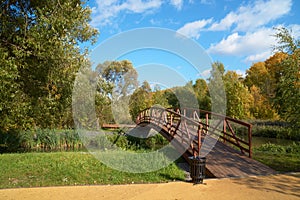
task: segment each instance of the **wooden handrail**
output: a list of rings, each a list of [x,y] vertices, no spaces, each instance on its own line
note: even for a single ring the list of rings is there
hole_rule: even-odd
[[[252,125],[248,123],[219,114],[207,111],[188,108],[184,109],[180,112],[179,110],[167,109],[160,107],[153,106],[155,107],[148,108],[141,111],[137,118],[136,122],[137,124],[146,123],[151,123],[167,131],[169,135],[173,137],[173,138],[177,136],[181,137],[181,142],[189,141],[189,146],[193,152],[194,155],[199,155],[200,153],[203,138],[202,135],[207,136],[205,135],[213,134],[217,135],[222,139],[224,143],[228,142],[232,145],[240,149],[241,153],[246,154],[251,158],[252,156],[252,141],[251,143],[252,135]],[[231,124],[232,123],[237,124],[247,128],[248,141],[242,140],[244,139],[238,137]],[[209,115],[214,116],[220,121],[215,124],[209,122]],[[205,123],[201,122],[201,113],[205,115]],[[188,111],[191,115],[192,113],[191,117],[187,116]],[[218,126],[222,126],[223,121],[223,126],[221,130]],[[200,115],[199,117],[198,112]]]

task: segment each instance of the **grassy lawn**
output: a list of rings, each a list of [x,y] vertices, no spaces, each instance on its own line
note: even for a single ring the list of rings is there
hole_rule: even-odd
[[[153,183],[166,182],[176,180],[184,180],[185,174],[174,162],[166,167],[154,172],[144,173],[131,173],[118,171],[110,168],[103,164],[92,155],[86,152],[54,152],[44,153],[24,153],[0,154],[0,188],[32,187],[49,186],[84,185],[107,184],[120,184],[143,183]],[[300,172],[300,145],[296,144],[285,146],[270,144],[265,144],[260,147],[254,148],[254,159],[259,161],[280,172]],[[136,163],[141,160],[132,160],[132,163]],[[107,153],[107,156],[112,157],[114,154]],[[151,159],[143,158],[151,161],[147,165],[152,164]],[[121,160],[119,164],[127,164]],[[115,156],[114,159],[120,160]]]
[[[298,142],[294,142],[291,144],[285,145],[281,145],[269,143],[264,144],[259,147],[254,148],[254,159],[255,159],[276,170],[280,172],[300,172],[300,143]]]
[[[263,152],[257,151],[255,152],[254,153],[254,159],[259,160],[257,161],[261,162],[275,170],[281,172],[300,172],[300,154],[293,154],[279,153]]]
[[[103,184],[123,184],[138,183],[161,182],[166,182],[176,180],[184,180],[184,172],[173,163],[165,168],[154,172],[144,173],[127,173],[114,170],[104,165],[90,154],[78,152],[55,152],[51,153],[32,153],[10,154],[0,154],[0,188],[30,187],[49,186],[80,185]]]

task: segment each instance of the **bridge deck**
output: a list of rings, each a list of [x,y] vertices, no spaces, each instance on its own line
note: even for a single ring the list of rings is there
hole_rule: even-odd
[[[204,152],[209,152],[206,156],[206,166],[208,174],[218,178],[233,177],[239,177],[263,175],[273,174],[277,172],[261,163],[251,158],[252,153],[251,148],[251,140],[252,128],[251,124],[214,113],[205,111],[205,115],[206,123],[201,122],[200,115],[202,111],[196,110],[188,113],[184,112],[176,112],[172,110],[159,107],[152,107],[142,111],[137,118],[137,124],[142,125],[150,125],[149,128],[154,128],[170,141],[172,141],[174,146],[178,151],[183,153],[183,157],[189,162],[189,156],[198,155]],[[222,140],[234,146],[234,148],[227,145],[218,140],[211,151],[204,149],[206,148],[210,148],[204,140],[210,141],[214,138],[206,138],[216,136],[214,135],[219,135]],[[240,126],[245,128],[248,136],[246,140],[238,137],[233,127],[234,122],[236,126]],[[214,122],[216,123],[209,123],[209,117],[211,114],[215,117]],[[188,149],[183,147],[188,145]],[[236,150],[235,148],[239,149],[240,151]]]
[[[207,172],[210,176],[218,178],[239,177],[255,176],[264,175],[275,174],[276,171],[261,163],[244,155],[239,151],[234,149],[219,141],[218,141],[214,147],[206,157],[206,166]],[[152,128],[158,131],[163,132],[167,135],[167,129],[161,129],[153,124],[149,124],[147,128]],[[193,155],[189,148],[183,156],[189,162],[189,157]],[[179,141],[180,140],[179,136],[172,139]],[[175,146],[176,148],[180,148],[180,146]]]
[[[238,177],[245,177],[249,176],[262,175],[275,174],[276,171],[261,163],[242,154],[238,151],[226,145],[221,142],[217,142],[215,146],[206,157],[206,167],[210,174],[217,178]]]

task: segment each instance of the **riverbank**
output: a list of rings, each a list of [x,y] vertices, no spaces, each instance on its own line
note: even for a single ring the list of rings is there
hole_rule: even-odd
[[[262,200],[276,199],[287,200],[300,199],[300,194],[299,190],[300,186],[300,173],[291,173],[289,174],[281,174],[269,176],[228,179],[205,179],[204,184],[194,185],[192,183],[182,182],[175,182],[156,184],[141,184],[119,185],[84,186],[47,187],[37,188],[5,189],[0,191],[0,199],[29,200],[36,200],[40,199],[47,200],[53,199],[60,200],[70,199],[79,200],[96,200],[103,199],[107,200],[118,199],[134,200],[141,199],[146,200],[161,199],[165,200],[184,199],[192,200],[205,199],[205,200],[216,199],[220,200],[224,199]]]

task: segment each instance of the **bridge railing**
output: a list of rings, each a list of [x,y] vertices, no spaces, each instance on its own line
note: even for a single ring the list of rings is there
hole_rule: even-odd
[[[244,154],[252,158],[251,142],[252,128],[251,124],[225,116],[215,113],[207,111],[186,108],[181,110],[166,109],[161,107],[151,107],[140,112],[137,118],[136,124],[147,123],[152,123],[164,130],[169,134],[167,139],[171,140],[175,137],[183,146],[188,145],[194,156],[199,155],[202,144],[202,140],[208,135],[217,135],[220,141],[232,147],[240,150]],[[246,131],[246,136],[239,133]]]
[[[195,156],[199,154],[201,146],[202,128],[199,123],[174,111],[174,110],[162,108],[163,107],[151,107],[150,109],[146,109],[140,112],[139,116],[137,118],[136,123],[138,124],[147,123],[151,123],[155,125],[165,132],[162,132],[162,134],[167,131],[168,135],[163,135],[170,141],[175,138],[176,140],[183,148],[191,150],[192,154]]]
[[[252,158],[252,124],[239,120],[213,112],[197,109],[189,108],[185,108],[181,110],[177,109],[177,112],[182,114],[182,115],[192,119],[198,122],[203,125],[203,128],[206,133],[218,134],[220,140],[224,143],[232,147],[240,150],[244,154],[251,158]],[[210,123],[214,120],[215,123]]]

